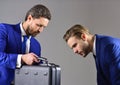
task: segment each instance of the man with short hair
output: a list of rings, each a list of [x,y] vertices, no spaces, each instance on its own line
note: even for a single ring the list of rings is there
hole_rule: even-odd
[[[63,37],[63,38],[66,42],[68,45],[74,52],[83,57],[86,57],[91,51],[93,54],[95,59],[97,71],[97,81],[98,85],[120,85],[120,39],[109,36],[96,34],[94,35],[90,33],[88,29],[81,25],[77,24],[73,26],[69,29],[67,31]]]
[[[51,15],[49,10],[46,6],[40,4],[33,6],[26,14],[25,21],[17,24],[11,24],[1,23],[0,26],[0,85],[10,85],[11,83],[14,79],[14,72],[17,66],[19,69],[23,64],[32,65],[35,63],[39,63],[40,62],[37,57],[39,56],[40,58],[41,54],[41,47],[39,42],[34,38],[37,34],[41,33],[48,24],[51,19]],[[26,42],[25,40],[26,37]],[[24,45],[23,43],[24,41]]]

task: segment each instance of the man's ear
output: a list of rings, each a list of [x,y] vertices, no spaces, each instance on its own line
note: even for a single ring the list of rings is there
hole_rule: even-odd
[[[86,39],[86,34],[84,33],[81,34],[81,38],[84,42]]]
[[[32,17],[31,15],[28,15],[27,20],[31,21]]]

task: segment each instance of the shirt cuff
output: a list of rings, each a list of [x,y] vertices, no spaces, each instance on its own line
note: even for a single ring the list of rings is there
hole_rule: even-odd
[[[22,55],[20,53],[17,58],[17,63],[16,67],[19,68],[20,68],[22,64],[21,63],[21,59]]]

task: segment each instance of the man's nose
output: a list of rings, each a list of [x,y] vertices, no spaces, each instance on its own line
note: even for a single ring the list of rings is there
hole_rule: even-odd
[[[73,49],[74,53],[77,53],[78,52],[76,48]]]
[[[41,27],[39,28],[39,32],[43,32],[43,29],[45,28]]]

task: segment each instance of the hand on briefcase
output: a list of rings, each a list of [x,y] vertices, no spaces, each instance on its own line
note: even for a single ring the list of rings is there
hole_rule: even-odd
[[[61,74],[61,70],[60,66],[52,63],[48,63],[47,59],[42,57],[38,58],[44,62],[42,64],[29,66],[27,65],[23,65],[22,68],[18,69],[15,70],[15,85],[60,85]]]

